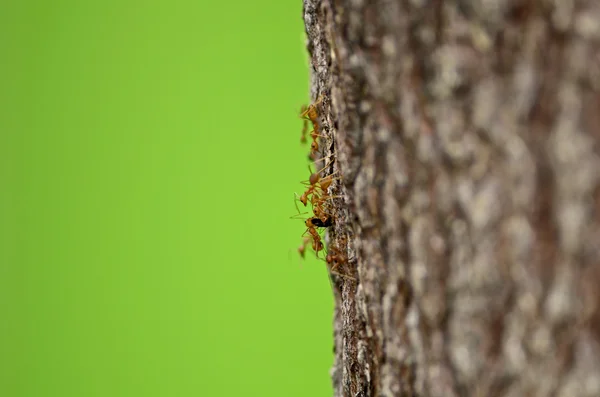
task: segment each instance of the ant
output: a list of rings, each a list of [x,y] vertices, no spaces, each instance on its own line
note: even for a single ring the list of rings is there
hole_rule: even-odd
[[[317,218],[309,218],[305,220],[305,225],[307,229],[303,234],[303,240],[301,245],[299,246],[297,250],[300,256],[304,259],[305,257],[306,249],[310,241],[313,250],[314,250],[318,258],[318,252],[323,250],[324,246],[321,237],[316,228],[319,227],[326,227],[331,226],[332,223],[331,220],[324,222]],[[311,236],[304,236],[307,232]]]
[[[346,262],[346,258],[336,251],[333,251],[333,248],[331,248],[329,253],[326,255],[326,259],[325,259],[327,263],[330,267],[332,271],[336,270],[339,265],[342,264]]]
[[[309,199],[313,207],[319,205],[323,203],[328,199],[340,197],[341,196],[331,196],[327,191],[328,188],[334,180],[340,178],[333,178],[332,174],[326,177],[318,179],[315,183],[311,183],[307,190],[297,199],[306,207],[309,201]]]
[[[330,273],[341,277],[347,279],[356,281],[357,280],[353,277],[340,273],[338,269],[341,265],[348,264],[348,259],[347,255],[344,251],[347,241],[346,237],[340,237],[337,241],[335,245],[331,245],[328,249],[327,255],[324,260],[327,264]]]
[[[332,178],[328,177],[321,180],[325,180],[324,185],[318,184],[311,186],[299,197],[296,194],[296,200],[302,202],[306,207],[310,200],[315,217],[320,219],[323,223],[330,217],[329,205],[329,200],[342,197],[343,196],[335,196],[328,193],[326,189],[330,185]],[[299,215],[300,211],[296,204]]]
[[[322,204],[325,200],[321,199],[315,195],[313,195],[312,205],[313,207],[313,212],[316,218],[320,220],[323,223],[327,222],[330,218],[329,213],[325,207],[324,209]],[[317,197],[318,201],[314,199]]]
[[[329,200],[344,197],[342,196],[335,196],[328,194],[322,194],[314,193],[311,198],[311,202],[313,209],[314,216],[318,218],[323,222],[326,222],[327,219],[332,217],[330,215],[332,208]]]
[[[334,196],[323,194],[325,195],[314,193],[311,197],[310,201],[313,209],[314,216],[312,222],[314,226],[321,227],[328,227],[333,224],[329,206],[327,206],[329,199],[344,197],[342,196]],[[295,218],[303,215],[307,212],[301,213],[300,210],[296,203],[296,207],[298,214],[290,218]],[[303,200],[296,195],[295,199],[299,201]]]
[[[311,148],[311,152],[316,152],[319,148],[317,138],[320,137],[324,137],[320,133],[320,128],[319,124],[317,106],[322,102],[323,96],[321,95],[315,102],[307,107],[302,105],[300,117],[304,120],[304,122],[301,139],[301,143],[306,143],[307,140],[306,137],[308,129],[308,122],[310,121],[313,125],[313,129],[310,133],[312,139]]]
[[[332,177],[337,173],[337,171],[325,177],[321,178],[319,174],[330,165],[327,165],[320,170],[316,172],[311,174],[308,181],[302,182],[304,185],[308,184],[309,186],[305,192],[300,196],[299,200],[306,206],[308,202],[310,195],[318,194],[320,189],[323,195],[327,195],[327,190],[333,181],[341,178],[336,178]]]
[[[318,252],[324,249],[324,247],[321,238],[317,230],[317,227],[328,227],[332,225],[332,221],[330,217],[325,222],[318,218],[309,218],[304,222],[307,229],[304,234],[309,233],[312,239],[312,247],[315,252],[318,258]],[[301,248],[305,249],[305,243]]]
[[[346,264],[348,261],[347,255],[338,247],[344,247],[346,243],[346,239],[347,238],[343,237],[338,240],[336,245],[332,245],[328,250],[325,260],[330,267],[332,271],[336,270],[340,265]]]

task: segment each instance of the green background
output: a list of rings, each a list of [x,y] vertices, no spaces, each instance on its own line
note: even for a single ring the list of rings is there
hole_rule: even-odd
[[[54,1],[2,1],[0,12],[0,396],[321,396],[332,395],[328,370],[332,364],[332,297],[324,263],[313,259],[301,262],[296,252],[304,230],[302,221],[288,219],[297,212],[292,198],[308,175],[306,157],[308,149],[299,145],[301,125],[297,109],[308,101],[309,74],[302,19],[302,1],[261,0],[257,1]]]

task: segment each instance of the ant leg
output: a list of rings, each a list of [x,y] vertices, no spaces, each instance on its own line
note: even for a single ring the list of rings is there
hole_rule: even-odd
[[[300,118],[306,119],[309,120],[311,119],[308,116],[308,114],[310,110],[310,106],[307,106],[309,107],[303,105],[301,109],[302,109],[301,113],[300,114]]]
[[[303,116],[307,115],[311,109],[313,109],[322,102],[324,96],[322,93],[312,104],[307,107],[305,105],[304,109],[305,108],[303,112],[302,113]]]
[[[313,173],[311,169],[310,165],[308,165],[308,169],[311,174],[308,180],[301,181],[300,183],[305,185],[308,186],[312,186],[318,184],[320,181],[325,180],[336,174],[336,173],[340,171],[335,171],[335,172],[322,178],[318,175],[333,163],[334,162],[330,163],[329,163],[324,167],[317,171]],[[337,179],[331,178],[332,181]],[[341,177],[337,178],[341,180]]]
[[[327,136],[323,135],[318,132],[315,132],[314,128],[310,133],[311,138],[314,140],[317,138],[327,138]]]
[[[312,161],[316,166],[316,164],[329,159],[332,157],[334,159],[329,162],[327,164],[324,168],[326,168],[332,165],[335,161],[335,157],[337,154],[336,152],[332,152],[330,155],[319,158],[321,159],[312,160]]]
[[[308,120],[304,118],[303,122],[303,126],[301,138],[300,142],[304,144],[307,143],[308,124]]]
[[[307,212],[301,213],[297,204],[298,201],[302,202],[301,198],[296,194],[298,193],[294,193],[294,203],[298,213],[296,216],[299,215],[304,215],[309,213]]]
[[[333,178],[329,176],[323,178],[321,178],[316,185],[322,191],[324,195],[328,195],[327,191],[333,181],[339,180],[343,179],[341,177],[337,177]]]
[[[320,95],[317,100],[308,106],[304,106],[302,107],[300,117],[307,117],[311,111],[313,111],[317,114],[316,107],[316,106],[320,104],[322,102],[323,96],[324,95]]]
[[[307,212],[303,213],[302,213],[291,216],[289,219],[300,219],[304,220],[304,215],[306,215],[309,213]]]
[[[343,195],[332,196],[330,195],[323,195],[321,200],[318,203],[317,201],[317,205],[323,206],[323,204],[328,205],[332,205],[334,199],[345,198],[345,196]],[[313,204],[313,208],[314,206],[316,204]]]
[[[336,272],[330,270],[330,273],[340,277],[343,278],[348,279],[354,281],[356,281],[356,279],[352,277]]]
[[[337,152],[333,151],[330,155],[322,157],[318,159],[313,161],[315,164],[322,161],[326,160],[332,157],[334,157],[335,158],[324,167],[326,168],[332,164],[334,163]]]

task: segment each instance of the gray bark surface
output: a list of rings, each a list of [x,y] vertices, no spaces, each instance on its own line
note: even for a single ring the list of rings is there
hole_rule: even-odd
[[[333,191],[344,198],[335,200],[334,223],[328,233],[328,245],[342,250],[348,258],[332,276],[336,305],[334,320],[335,363],[331,373],[336,396],[585,396],[600,397],[600,2],[580,0],[430,0],[304,0],[304,18],[312,70],[312,98],[324,97],[318,109],[322,126],[321,155],[335,160],[326,173],[339,172],[343,179],[334,183]]]

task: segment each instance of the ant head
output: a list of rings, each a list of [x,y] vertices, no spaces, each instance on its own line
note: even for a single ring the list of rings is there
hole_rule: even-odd
[[[307,206],[308,199],[306,193],[303,193],[300,197],[299,199],[301,203],[302,202],[304,206]]]
[[[311,149],[314,153],[315,152],[319,149],[318,143],[315,141],[314,140],[311,144]]]

